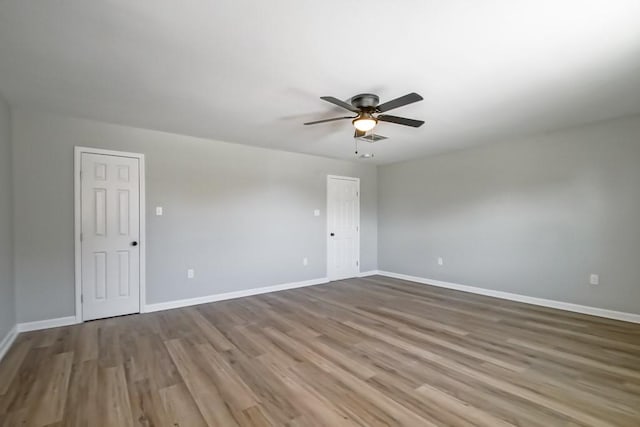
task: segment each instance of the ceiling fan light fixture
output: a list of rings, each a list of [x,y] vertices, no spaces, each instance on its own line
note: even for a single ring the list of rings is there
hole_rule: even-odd
[[[362,132],[367,132],[373,129],[377,125],[377,121],[372,115],[368,114],[361,114],[360,116],[353,120],[353,124],[356,129]]]

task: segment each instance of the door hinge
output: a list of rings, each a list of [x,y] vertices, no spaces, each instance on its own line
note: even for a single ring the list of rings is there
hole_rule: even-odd
[[[356,261],[356,266],[359,266],[359,261]]]
[[[83,303],[83,294],[81,294],[81,298],[79,299],[81,299],[81,303]]]
[[[83,234],[81,231],[80,236],[80,240],[82,243],[83,239]]]

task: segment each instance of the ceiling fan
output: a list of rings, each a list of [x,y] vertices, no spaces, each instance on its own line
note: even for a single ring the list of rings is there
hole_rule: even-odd
[[[341,120],[351,119],[355,129],[354,138],[362,138],[380,122],[388,122],[417,128],[423,125],[424,121],[383,114],[379,114],[410,104],[423,100],[423,99],[418,93],[411,93],[406,95],[381,104],[379,104],[379,97],[374,94],[360,94],[355,96],[350,99],[350,104],[334,97],[328,96],[321,97],[321,99],[343,108],[357,114],[356,116],[346,116],[304,123],[304,125],[311,125]],[[385,137],[380,137],[380,139],[385,139]]]

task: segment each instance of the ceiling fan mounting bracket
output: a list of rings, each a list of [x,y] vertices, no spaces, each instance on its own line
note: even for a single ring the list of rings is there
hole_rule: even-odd
[[[365,111],[369,110],[373,112],[379,103],[379,97],[374,94],[360,94],[351,98],[351,103],[354,107]]]

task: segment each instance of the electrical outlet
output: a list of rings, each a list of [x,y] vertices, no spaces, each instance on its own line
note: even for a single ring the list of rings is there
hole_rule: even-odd
[[[309,258],[305,257],[303,259],[303,266],[307,266],[308,264],[308,259]]]
[[[599,285],[599,275],[597,274],[591,274],[590,277],[590,284],[593,285]]]
[[[437,262],[439,266],[442,266],[443,264],[443,259],[442,257],[438,257]]]
[[[189,279],[193,279],[195,277],[195,273],[194,269],[188,269],[187,272],[187,278]]]

